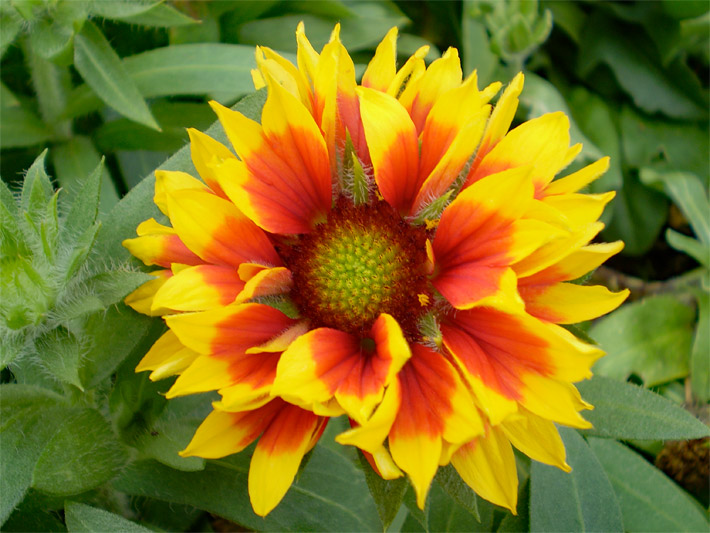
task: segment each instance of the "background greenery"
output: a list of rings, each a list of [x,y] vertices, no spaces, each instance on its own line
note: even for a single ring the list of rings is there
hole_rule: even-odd
[[[710,206],[708,202],[708,66],[710,59],[710,9],[706,1],[608,2],[458,1],[296,1],[6,0],[0,2],[0,171],[0,365],[3,369],[0,390],[0,523],[5,531],[226,530],[238,527],[259,530],[506,531],[527,530],[708,531],[708,401],[710,397]],[[596,377],[578,387],[596,409],[587,414],[595,430],[562,432],[574,471],[569,475],[519,456],[520,500],[517,518],[475,496],[449,467],[439,471],[424,512],[418,511],[405,481],[385,483],[360,466],[361,457],[331,441],[345,422],[334,419],[281,505],[264,520],[252,514],[245,488],[250,452],[213,462],[177,456],[209,409],[211,394],[166,401],[161,396],[171,381],[154,383],[132,369],[163,330],[161,322],[138,315],[121,303],[124,296],[148,278],[120,245],[143,219],[157,215],[152,202],[153,168],[191,170],[185,127],[208,128],[215,120],[205,101],[212,98],[258,118],[264,94],[250,95],[255,43],[270,46],[288,56],[295,52],[294,30],[301,19],[316,49],[325,44],[336,20],[342,22],[342,37],[361,72],[382,36],[393,25],[400,26],[400,60],[423,44],[431,44],[430,61],[451,45],[460,49],[466,74],[476,67],[481,85],[496,80],[508,81],[521,68],[527,75],[517,121],[562,109],[572,118],[572,140],[585,143],[576,167],[610,154],[611,169],[590,191],[617,190],[617,196],[604,215],[603,240],[624,239],[626,250],[595,273],[595,282],[632,289],[630,301],[611,315],[575,331],[596,341],[610,354],[595,366]],[[212,125],[211,135],[224,137],[219,125]]]

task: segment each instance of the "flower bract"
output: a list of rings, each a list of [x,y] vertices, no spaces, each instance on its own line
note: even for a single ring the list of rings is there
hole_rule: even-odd
[[[249,476],[249,492],[255,513],[266,515],[280,502],[292,482],[303,457],[318,441],[329,418],[346,414],[352,427],[335,438],[341,444],[359,447],[377,473],[387,479],[408,475],[422,509],[437,467],[450,463],[480,496],[515,512],[518,486],[513,447],[541,462],[569,470],[556,424],[580,428],[591,427],[579,412],[590,408],[572,383],[591,377],[592,362],[604,354],[560,326],[594,318],[618,307],[628,294],[574,282],[622,249],[622,243],[591,243],[604,225],[597,219],[613,195],[579,192],[608,168],[608,157],[564,175],[582,147],[570,144],[569,121],[563,113],[548,113],[511,129],[524,79],[518,74],[491,106],[501,83],[479,89],[475,72],[464,78],[455,48],[427,66],[423,47],[397,69],[395,27],[386,35],[358,85],[352,60],[340,41],[338,26],[320,54],[313,49],[300,24],[296,66],[268,48],[257,48],[254,83],[269,92],[259,122],[213,102],[232,149],[204,134],[190,129],[192,160],[201,180],[182,172],[156,171],[155,201],[166,219],[145,221],[124,245],[148,265],[156,265],[155,278],[126,299],[136,311],[164,317],[168,329],[137,367],[155,379],[178,375],[167,398],[215,390],[221,396],[182,454],[216,458],[238,452],[256,440]]]

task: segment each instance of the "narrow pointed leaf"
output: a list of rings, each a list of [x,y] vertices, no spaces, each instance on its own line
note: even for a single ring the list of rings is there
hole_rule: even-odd
[[[388,529],[398,512],[402,504],[403,498],[408,486],[408,483],[405,477],[393,480],[385,480],[375,473],[365,457],[359,449],[358,451],[358,457],[364,473],[367,484],[375,504],[384,532]]]
[[[152,128],[160,129],[134,82],[128,74],[121,60],[98,28],[88,20],[80,33],[76,35],[74,40],[75,50],[74,65],[87,83],[105,103],[123,115]]]
[[[102,159],[98,166],[84,179],[80,190],[71,200],[71,206],[60,231],[60,243],[67,244],[76,238],[95,222],[98,212],[101,188],[101,176],[103,171],[104,163]]]
[[[119,515],[109,512],[105,510],[78,503],[67,501],[65,508],[65,519],[69,533],[95,533],[109,531],[119,531],[127,533],[150,533],[151,530],[146,528]]]

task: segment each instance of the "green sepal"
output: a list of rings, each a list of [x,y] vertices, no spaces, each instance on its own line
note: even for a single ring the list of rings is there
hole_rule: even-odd
[[[451,197],[454,193],[454,189],[451,189],[419,210],[415,216],[413,222],[418,225],[422,225],[439,220],[444,210],[448,205]]]
[[[50,200],[54,191],[50,180],[45,170],[45,160],[47,153],[46,148],[35,160],[25,175],[20,202],[21,209],[27,213],[35,226],[40,223],[45,207]]]
[[[98,222],[88,228],[80,235],[71,251],[66,254],[58,264],[58,270],[62,279],[67,282],[73,277],[85,262],[93,246],[102,223]]]
[[[66,245],[81,236],[96,220],[98,213],[100,198],[102,173],[103,173],[104,161],[103,157],[99,164],[84,181],[79,191],[74,197],[59,234],[59,241],[61,245]]]

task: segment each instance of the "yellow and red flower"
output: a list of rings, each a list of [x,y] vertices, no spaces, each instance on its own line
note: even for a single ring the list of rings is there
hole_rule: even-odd
[[[383,478],[409,476],[421,508],[438,466],[452,463],[467,484],[488,500],[516,511],[517,482],[513,446],[535,459],[568,470],[564,447],[555,426],[590,427],[578,412],[589,407],[572,383],[591,377],[590,366],[603,352],[581,341],[560,326],[596,317],[619,306],[627,293],[572,283],[621,249],[622,243],[589,244],[603,226],[597,219],[612,195],[586,195],[578,191],[607,169],[606,158],[563,178],[554,179],[579,153],[579,145],[570,147],[568,118],[558,112],[539,117],[509,131],[524,81],[521,73],[509,84],[494,109],[488,103],[500,88],[499,82],[479,91],[475,73],[463,79],[457,51],[452,49],[426,67],[423,48],[396,70],[396,27],[386,35],[358,86],[352,61],[339,39],[339,27],[319,55],[298,26],[298,68],[267,48],[258,48],[254,84],[269,91],[260,122],[212,103],[236,154],[201,132],[190,131],[193,164],[203,181],[181,172],[156,172],[155,200],[171,226],[148,219],[124,245],[148,265],[160,265],[155,278],[126,299],[138,311],[164,317],[169,328],[136,369],[152,371],[151,380],[179,375],[167,397],[217,390],[221,397],[183,454],[214,458],[237,452],[259,438],[250,467],[249,491],[255,513],[266,515],[285,495],[304,455],[316,444],[329,417],[347,414],[353,428],[336,437],[339,443],[358,446]]]

